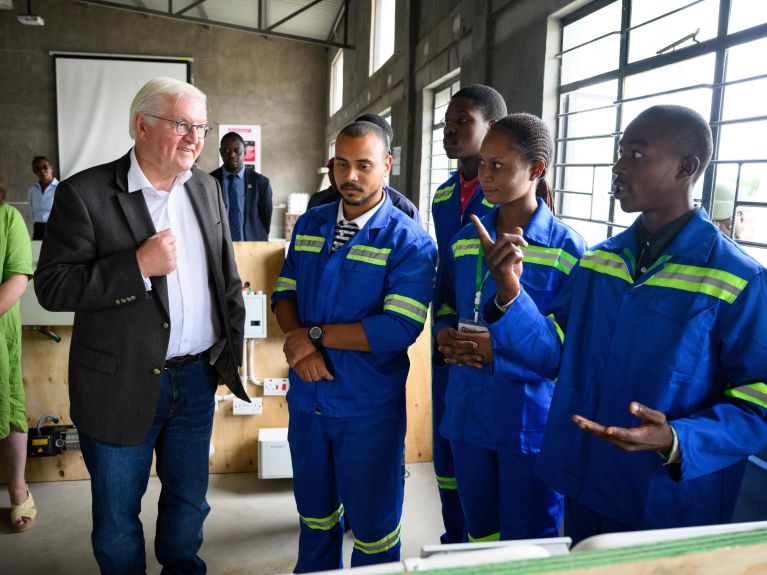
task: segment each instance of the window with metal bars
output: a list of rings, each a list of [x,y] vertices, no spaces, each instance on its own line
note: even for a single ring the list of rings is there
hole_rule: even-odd
[[[612,165],[617,159],[617,143],[625,127],[643,110],[655,104],[681,104],[694,109],[709,119],[714,138],[714,155],[710,166],[693,191],[696,203],[704,206],[718,226],[767,266],[767,81],[767,3],[760,0],[668,0],[661,2],[642,0],[597,0],[563,19],[561,31],[560,74],[555,183],[557,213],[592,245],[623,230],[633,222],[637,215],[624,213],[610,194]]]
[[[435,235],[434,225],[431,213],[432,199],[439,186],[449,179],[451,173],[458,168],[458,160],[447,158],[443,146],[443,138],[444,120],[448,105],[453,95],[460,90],[460,80],[453,79],[448,82],[432,89],[433,99],[430,152],[429,157],[429,172],[428,185],[420,199],[420,207],[422,219],[427,230],[434,239]]]

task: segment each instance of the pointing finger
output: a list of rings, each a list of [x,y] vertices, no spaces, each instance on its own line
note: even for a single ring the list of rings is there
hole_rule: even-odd
[[[480,220],[476,215],[472,214],[470,218],[476,229],[480,240],[483,247],[485,249],[491,248],[494,244],[494,243],[486,229]]]

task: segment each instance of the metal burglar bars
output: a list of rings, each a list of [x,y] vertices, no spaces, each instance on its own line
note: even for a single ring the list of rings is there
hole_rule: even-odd
[[[705,207],[718,225],[763,264],[767,263],[767,77],[767,2],[744,0],[668,0],[662,3],[643,0],[598,0],[562,19],[557,154],[554,188],[558,214],[582,234],[591,245],[627,228],[637,215],[624,213],[609,194],[612,180],[611,167],[617,159],[617,143],[627,124],[646,108],[656,104],[681,104],[695,109],[710,121],[714,138],[714,157],[711,165],[695,187],[695,201]]]
[[[429,185],[425,199],[421,198],[422,214],[427,230],[431,236],[435,237],[434,225],[431,210],[432,203],[434,195],[439,186],[449,178],[451,172],[457,169],[458,165],[457,160],[448,158],[443,147],[443,131],[445,124],[444,120],[448,105],[452,97],[460,88],[460,80],[456,78],[438,87],[433,89],[434,98],[431,135]]]

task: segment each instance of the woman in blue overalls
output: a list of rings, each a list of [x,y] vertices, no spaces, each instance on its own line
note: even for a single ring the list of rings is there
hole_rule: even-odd
[[[499,291],[484,261],[483,242],[486,249],[497,240],[521,234],[525,245],[520,254],[524,268],[520,281],[541,312],[545,312],[586,247],[582,237],[552,216],[552,190],[544,178],[553,156],[552,138],[545,124],[534,115],[514,113],[496,122],[482,143],[479,179],[487,200],[499,207],[456,234],[444,259],[436,291],[435,310],[444,304],[452,313],[440,316],[434,330],[437,344],[450,368],[445,414],[439,432],[450,440],[455,460],[458,491],[466,515],[470,542],[557,536],[562,513],[562,497],[533,475],[555,383],[531,373],[524,381],[504,376],[505,350],[496,347],[484,323],[485,304]],[[497,300],[487,308],[500,310],[511,303]],[[509,251],[516,249],[513,242],[507,242]],[[522,340],[519,345],[535,345]]]

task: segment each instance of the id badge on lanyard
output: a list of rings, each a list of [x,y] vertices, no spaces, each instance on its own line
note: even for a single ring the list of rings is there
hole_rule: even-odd
[[[489,271],[486,271],[483,278],[482,271],[482,266],[484,259],[481,249],[477,259],[477,265],[475,281],[476,291],[475,293],[473,318],[460,318],[458,324],[458,331],[466,333],[478,333],[487,332],[488,328],[479,319],[479,313],[481,301],[482,289],[486,280],[489,276]]]

